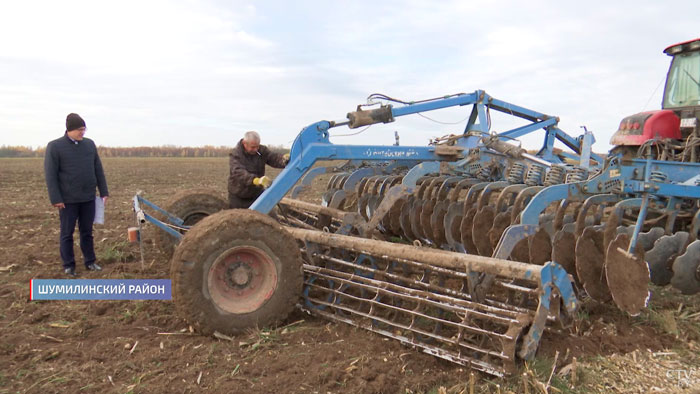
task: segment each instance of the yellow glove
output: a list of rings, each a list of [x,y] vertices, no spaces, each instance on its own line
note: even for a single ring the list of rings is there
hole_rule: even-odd
[[[289,164],[290,159],[290,155],[289,153],[285,153],[283,156],[284,162],[285,160],[285,166],[288,162]]]
[[[262,186],[263,188],[267,188],[271,185],[272,181],[272,179],[266,176],[261,176],[263,177],[257,177],[253,179],[253,184],[257,186]]]

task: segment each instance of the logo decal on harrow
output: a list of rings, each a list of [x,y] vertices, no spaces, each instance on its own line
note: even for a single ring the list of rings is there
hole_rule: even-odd
[[[398,158],[407,158],[419,156],[417,151],[409,149],[405,150],[396,150],[370,149],[365,150],[365,156],[368,158],[375,157]]]

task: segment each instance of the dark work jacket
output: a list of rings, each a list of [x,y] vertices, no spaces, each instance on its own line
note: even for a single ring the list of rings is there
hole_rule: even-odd
[[[265,145],[260,145],[258,153],[250,154],[246,153],[241,139],[229,155],[230,174],[228,180],[228,192],[231,194],[243,199],[257,198],[264,190],[261,186],[253,185],[253,179],[257,177],[261,177],[265,175],[265,164],[275,168],[284,168],[286,163],[282,155],[271,151]]]
[[[47,146],[45,154],[44,168],[49,197],[51,204],[64,203],[76,203],[93,201],[98,187],[101,197],[108,196],[108,189],[102,165],[94,142],[88,138],[84,138],[76,144],[66,135],[50,142]]]

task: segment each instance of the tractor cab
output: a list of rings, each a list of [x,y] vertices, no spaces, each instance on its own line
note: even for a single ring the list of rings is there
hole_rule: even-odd
[[[695,111],[700,110],[700,39],[697,39],[673,45],[664,50],[665,53],[673,57],[669,71],[667,75],[662,108],[678,111],[682,111],[686,110]]]
[[[610,153],[623,152],[625,157],[638,156],[632,147],[639,147],[647,143],[660,145],[656,159],[698,162],[700,158],[700,131],[698,127],[700,115],[700,38],[668,46],[663,52],[673,57],[667,76],[662,105],[663,109],[644,112],[628,116],[622,120],[618,129],[611,138],[610,144],[614,146]]]

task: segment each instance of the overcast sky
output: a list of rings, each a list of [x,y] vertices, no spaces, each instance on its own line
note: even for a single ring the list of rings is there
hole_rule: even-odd
[[[41,146],[63,134],[66,114],[77,111],[87,122],[89,138],[104,146],[182,145],[234,145],[245,130],[258,130],[267,144],[289,146],[302,127],[316,121],[341,119],[375,91],[408,101],[482,89],[497,98],[562,118],[559,126],[571,134],[578,134],[582,124],[595,132],[598,152],[607,150],[611,135],[624,115],[659,108],[670,58],[661,52],[669,45],[699,36],[700,1],[482,1],[284,1],[252,2],[221,0],[203,1],[3,1],[0,7],[0,145]],[[392,144],[394,129],[399,131],[402,145],[425,145],[429,138],[463,130],[460,126],[438,124],[417,116],[402,118],[391,124],[374,126],[358,136],[332,138],[333,143]],[[429,117],[449,124],[468,116],[466,108],[428,113]],[[493,131],[502,131],[518,124],[498,116],[493,122]],[[526,146],[537,146],[540,135],[526,140]],[[332,133],[348,133],[348,128],[337,128]]]

